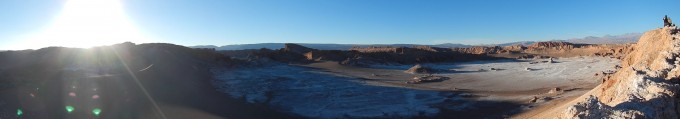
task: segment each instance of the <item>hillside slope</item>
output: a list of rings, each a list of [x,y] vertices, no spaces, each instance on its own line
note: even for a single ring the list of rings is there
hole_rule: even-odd
[[[117,45],[83,49],[52,47],[35,50],[0,52],[0,77],[2,84],[0,88],[0,118],[17,118],[17,109],[24,113],[18,117],[23,118],[124,118],[129,119],[142,118],[147,119],[166,118],[284,118],[288,116],[273,111],[265,107],[246,103],[241,100],[230,98],[215,90],[210,83],[213,77],[210,68],[226,60],[214,51],[202,49],[193,49],[177,45],[156,43],[152,44],[140,44],[125,43]],[[100,109],[99,116],[92,114],[93,109]],[[71,107],[72,112],[67,112],[66,108]]]
[[[640,39],[638,43],[633,46],[633,51],[622,60],[622,68],[615,73],[604,78],[603,83],[584,95],[572,101],[545,111],[529,118],[678,118],[680,113],[678,106],[679,101],[677,93],[680,88],[678,84],[678,80],[680,76],[680,43],[678,31],[675,27],[666,27],[646,32]]]

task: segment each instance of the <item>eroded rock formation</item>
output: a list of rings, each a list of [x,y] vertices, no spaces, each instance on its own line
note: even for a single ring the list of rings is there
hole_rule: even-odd
[[[359,66],[380,65],[403,64],[431,63],[438,62],[454,62],[480,60],[485,60],[515,58],[523,59],[530,58],[564,57],[587,56],[601,56],[621,59],[626,54],[633,50],[632,44],[616,45],[605,45],[575,44],[564,42],[539,42],[529,46],[515,45],[502,47],[498,46],[480,46],[465,48],[441,48],[426,46],[398,47],[354,47],[348,50],[318,50],[291,43],[287,43],[283,48],[276,50],[265,49],[253,50],[219,51],[223,54],[237,59],[244,59],[248,61],[257,61],[261,64],[268,64],[260,61],[275,61],[287,63],[307,63],[319,61],[335,61],[344,65]]]
[[[546,48],[561,49],[570,49],[575,47],[575,44],[570,43],[566,42],[553,41],[550,41],[546,42],[538,42],[533,44],[527,47],[530,49],[542,49]]]
[[[435,70],[431,68],[423,66],[419,64],[418,64],[414,66],[403,72],[406,72],[404,73],[419,74],[430,74],[435,72]]]
[[[664,28],[652,30],[645,33],[634,47],[632,52],[624,58],[620,70],[610,76],[600,85],[576,100],[561,113],[557,114],[557,118],[680,118],[680,107],[678,107],[680,101],[677,93],[680,89],[678,82],[680,78],[680,34],[672,33],[677,27],[664,27]]]
[[[316,51],[316,49],[309,48],[301,45],[291,43],[288,43],[284,44],[284,48],[281,51],[294,53],[301,54],[307,53],[312,51]]]
[[[516,45],[502,47],[496,46],[478,46],[466,48],[451,48],[452,51],[469,54],[478,54],[495,56],[513,58],[527,58],[527,56],[557,57],[564,57],[587,56],[598,56],[616,58],[621,59],[625,55],[632,50],[632,44],[575,44],[567,42],[549,41],[545,42],[539,42],[532,44],[528,46]]]

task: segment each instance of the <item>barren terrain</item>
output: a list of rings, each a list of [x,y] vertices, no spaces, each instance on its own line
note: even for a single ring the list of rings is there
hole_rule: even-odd
[[[0,102],[0,117],[10,117],[17,110],[27,113],[21,117],[58,117],[157,118],[164,118],[170,116],[182,118],[266,118],[270,117],[285,118],[548,118],[567,109],[577,114],[579,108],[572,106],[586,95],[615,85],[611,77],[624,67],[631,67],[630,54],[645,55],[635,50],[639,45],[632,44],[610,45],[575,44],[564,42],[538,42],[528,46],[519,45],[500,47],[440,48],[427,46],[399,47],[357,47],[347,50],[318,50],[295,44],[287,44],[281,49],[218,51],[208,48],[190,48],[169,44],[142,44],[126,43],[89,49],[47,48],[36,50],[1,52],[0,61],[7,65],[0,66],[0,75],[4,82]],[[102,109],[101,115],[96,115],[80,109]],[[64,112],[64,106],[78,108],[75,112]],[[590,103],[599,103],[595,96],[586,100]],[[31,71],[46,75],[32,75]],[[613,107],[601,107],[608,110]]]
[[[431,75],[447,77],[451,79],[438,82],[411,84],[404,83],[411,80],[416,76],[429,74],[412,74],[403,72],[413,65],[375,65],[368,67],[343,66],[336,62],[321,62],[301,65],[276,64],[271,66],[232,70],[221,70],[215,83],[219,89],[235,98],[241,98],[249,102],[269,105],[279,110],[288,111],[305,117],[322,118],[332,118],[349,117],[353,118],[426,117],[471,117],[475,118],[502,117],[507,117],[515,113],[556,100],[578,96],[584,93],[600,83],[599,77],[594,72],[614,70],[614,64],[619,64],[619,60],[605,57],[574,57],[555,59],[553,63],[548,63],[546,59],[524,60],[499,60],[456,63],[430,63],[422,65],[443,71]],[[561,89],[556,92],[548,93],[555,88]],[[535,97],[539,97],[535,102],[529,102]],[[483,110],[490,113],[479,113]],[[488,109],[491,105],[494,109]]]

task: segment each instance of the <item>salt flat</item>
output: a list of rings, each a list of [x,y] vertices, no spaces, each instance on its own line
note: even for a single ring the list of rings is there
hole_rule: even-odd
[[[620,60],[601,57],[574,57],[572,58],[563,58],[555,59],[553,63],[545,62],[549,59],[509,61],[484,61],[453,64],[427,64],[434,68],[456,70],[450,73],[435,74],[449,77],[452,79],[438,83],[433,83],[421,84],[426,87],[441,89],[451,89],[455,88],[482,91],[528,91],[540,89],[548,89],[558,87],[564,89],[593,87],[601,82],[595,74],[595,72],[609,71],[614,70],[615,65],[620,64]],[[496,69],[498,70],[491,70],[491,68]]]
[[[417,84],[404,84],[404,82],[410,80],[415,76],[424,74],[410,74],[402,72],[414,65],[375,65],[368,68],[353,67],[338,65],[335,63],[327,62],[304,65],[311,67],[319,68],[337,75],[367,79],[366,81],[370,84],[385,86],[410,87],[434,90],[453,90],[462,89],[478,91],[528,91],[540,89],[546,89],[558,87],[565,88],[583,88],[592,87],[598,84],[600,75],[596,76],[594,72],[610,71],[615,69],[614,66],[620,63],[620,60],[602,57],[574,57],[570,58],[555,58],[553,63],[547,63],[548,59],[514,60],[505,60],[483,61],[456,63],[438,63],[422,64],[423,66],[446,71],[432,74],[433,75],[450,77],[450,80],[446,80],[441,82]]]
[[[508,112],[513,112],[549,102],[554,99],[565,98],[580,95],[600,83],[599,76],[595,76],[593,72],[612,70],[620,61],[616,59],[600,57],[575,57],[554,59],[553,63],[548,63],[547,59],[525,60],[502,60],[456,63],[434,63],[422,65],[443,71],[431,75],[450,77],[448,81],[414,84],[404,83],[421,74],[410,74],[403,71],[413,65],[376,65],[369,67],[357,67],[340,65],[336,62],[322,62],[302,65],[277,64],[272,66],[216,70],[217,80],[213,83],[219,90],[233,97],[242,99],[248,102],[263,104],[281,111],[288,112],[305,117],[318,118],[335,118],[354,117],[358,118],[421,117],[437,116],[442,117],[452,117],[451,115],[463,117],[505,117]],[[553,94],[548,94],[549,89],[560,88],[566,91]],[[533,97],[543,97],[536,103],[526,103]],[[496,112],[492,114],[483,115],[474,113],[479,111]],[[485,106],[502,107],[493,111]]]
[[[381,117],[385,118],[394,117],[408,117],[434,115],[439,113],[439,108],[432,106],[442,103],[446,100],[459,100],[454,93],[450,93],[435,91],[415,90],[400,88],[364,85],[351,78],[334,76],[316,72],[313,69],[301,67],[284,65],[277,65],[268,67],[240,69],[237,71],[226,71],[217,76],[217,80],[214,83],[219,90],[226,93],[235,98],[241,98],[251,103],[257,103],[264,104],[276,109],[305,117],[316,118],[341,118],[345,117],[360,118],[370,118]]]

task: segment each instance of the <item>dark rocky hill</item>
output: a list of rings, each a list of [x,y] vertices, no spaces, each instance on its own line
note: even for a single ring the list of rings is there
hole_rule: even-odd
[[[217,53],[212,49],[194,49],[178,45],[158,43],[150,44],[142,44],[124,43],[111,46],[83,49],[52,47],[35,50],[12,51],[0,52],[0,92],[0,118],[17,118],[17,110],[22,110],[21,118],[125,118],[129,119],[138,118],[280,118],[290,117],[263,106],[254,104],[248,104],[239,99],[232,99],[214,89],[211,84],[212,76],[211,67],[226,65],[230,64],[230,59]],[[93,112],[96,108],[102,112],[97,116]],[[65,108],[72,108],[73,112],[68,112]]]

